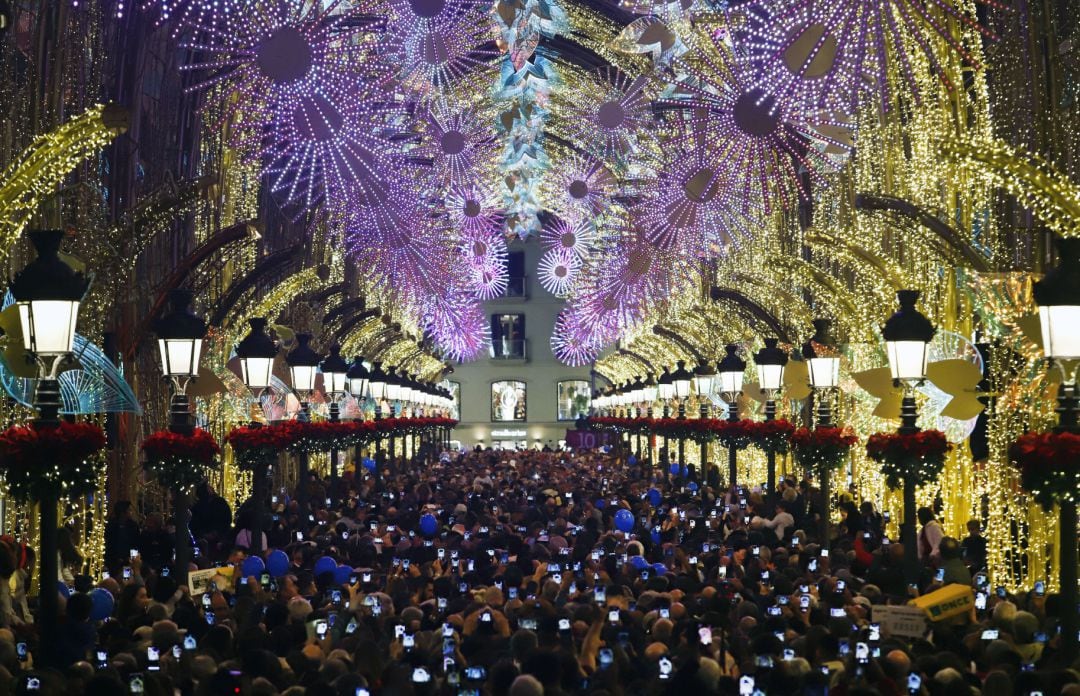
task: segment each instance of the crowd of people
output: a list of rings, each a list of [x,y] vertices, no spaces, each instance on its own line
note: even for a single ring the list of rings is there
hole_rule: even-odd
[[[176,581],[168,521],[151,514],[136,522],[130,504],[116,504],[106,534],[106,578],[81,576],[82,559],[61,543],[66,594],[59,644],[36,643],[27,588],[33,551],[7,541],[0,558],[10,577],[0,631],[0,688],[5,693],[123,694],[297,694],[350,696],[424,694],[527,696],[570,694],[928,694],[932,696],[1080,694],[1080,676],[1063,659],[1057,627],[1062,608],[1055,594],[991,586],[985,573],[986,545],[974,520],[965,539],[946,537],[931,508],[920,509],[919,553],[924,574],[916,588],[905,583],[902,545],[884,535],[889,520],[871,504],[840,496],[841,521],[827,540],[815,537],[824,503],[810,481],[783,480],[772,493],[758,487],[718,489],[677,468],[675,473],[605,453],[475,451],[387,465],[328,481],[311,475],[294,491],[277,490],[270,501],[261,563],[252,563],[252,520],[261,508],[251,500],[233,515],[225,501],[203,486],[193,507],[194,569],[222,569],[194,587]],[[887,609],[948,584],[972,585],[977,608],[927,625],[918,635],[893,633],[882,618]],[[107,617],[99,616],[99,589],[115,600]]]

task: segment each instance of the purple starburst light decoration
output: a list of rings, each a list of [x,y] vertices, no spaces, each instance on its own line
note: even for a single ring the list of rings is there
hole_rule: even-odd
[[[592,251],[595,234],[592,223],[585,219],[565,219],[550,217],[544,225],[541,232],[541,246],[547,250],[559,250],[571,252],[581,258],[585,258]]]
[[[643,194],[630,209],[633,225],[648,243],[660,251],[699,258],[708,258],[718,255],[719,250],[730,245],[738,231],[755,228],[749,216],[742,212],[742,206],[734,207],[732,197],[724,194],[734,185],[728,178],[732,173],[707,150],[673,146],[657,161],[655,176]]]
[[[383,205],[394,191],[393,179],[405,167],[393,138],[397,130],[394,122],[403,113],[400,107],[363,98],[359,95],[352,99],[336,102],[318,90],[312,95],[299,96],[289,102],[279,102],[274,124],[258,144],[271,190],[288,201],[310,209],[328,198],[337,201],[347,201],[362,208],[375,208]],[[237,143],[243,149],[247,149],[244,143]]]
[[[572,250],[556,249],[550,250],[543,254],[537,265],[538,276],[541,286],[553,295],[560,297],[566,297],[572,291],[582,262]]]
[[[501,234],[504,218],[501,198],[490,188],[484,184],[472,183],[453,187],[448,193],[445,199],[445,206],[453,227],[464,236],[480,233]]]
[[[432,181],[436,188],[467,185],[476,179],[477,173],[491,169],[495,163],[499,148],[493,128],[488,119],[480,119],[474,111],[451,108],[442,100],[427,105],[417,117],[417,125],[421,130],[422,146],[412,155],[431,162]]]
[[[747,7],[745,29],[738,38],[740,49],[746,52],[759,76],[754,85],[777,99],[814,107],[855,113],[862,95],[873,92],[887,110],[897,95],[891,94],[890,75],[896,67],[917,100],[919,90],[910,53],[913,46],[925,56],[932,72],[940,77],[949,89],[953,89],[941,57],[934,47],[939,39],[960,57],[967,68],[982,69],[981,64],[954,36],[946,22],[956,21],[995,41],[998,37],[950,0],[782,0],[767,0]],[[992,0],[976,0],[987,6],[1003,10],[1005,6]]]
[[[355,96],[357,84],[366,84],[384,75],[386,70],[371,59],[374,41],[370,31],[379,27],[383,21],[362,12],[359,5],[338,0],[327,3],[252,3],[244,6],[244,11],[221,15],[216,26],[201,25],[196,21],[182,22],[184,28],[191,29],[194,37],[182,43],[180,47],[205,58],[201,61],[183,65],[180,70],[201,76],[186,90],[190,92],[219,87],[223,122],[239,112],[248,126],[269,125],[299,99],[319,97],[328,101],[341,113],[346,109],[345,101]]]
[[[182,25],[215,26],[227,21],[235,14],[243,11],[245,5],[250,4],[250,0],[143,0],[141,6],[144,11],[156,11],[156,25],[178,21],[174,36],[178,34]]]
[[[607,211],[618,188],[618,180],[609,167],[594,157],[575,154],[545,172],[544,192],[548,208],[568,217],[597,217]]]
[[[562,363],[576,367],[591,364],[599,355],[603,345],[594,341],[589,331],[584,330],[579,317],[572,312],[565,310],[557,316],[550,340],[550,344],[554,355]]]
[[[478,0],[389,0],[392,16],[382,46],[382,53],[389,62],[399,66],[398,79],[403,86],[422,97],[428,97],[451,88],[469,73],[481,68],[490,68],[498,53],[494,43],[499,33],[490,14],[490,5]]]
[[[508,284],[507,251],[506,240],[497,229],[478,229],[461,234],[460,252],[467,269],[469,289],[478,299],[487,300],[504,295]]]
[[[609,66],[598,70],[597,81],[585,81],[580,85],[568,87],[564,96],[566,102],[560,104],[564,125],[572,142],[580,143],[590,152],[604,161],[623,162],[636,151],[642,138],[650,138],[654,128],[650,98],[645,91],[647,80],[643,77],[632,79],[614,67]]]
[[[482,306],[477,300],[450,293],[446,293],[434,298],[427,316],[426,329],[444,356],[452,360],[465,361],[474,359],[480,355],[490,343],[490,328]]]
[[[725,47],[715,38],[696,51],[676,61],[675,67],[680,79],[672,96],[658,100],[659,108],[672,112],[677,130],[672,140],[687,148],[705,150],[720,180],[726,183],[717,191],[733,210],[737,206],[748,212],[760,204],[768,215],[777,205],[788,207],[798,196],[808,196],[798,172],[804,169],[814,181],[825,184],[822,172],[835,169],[836,162],[823,151],[828,147],[847,149],[847,144],[823,134],[823,126],[841,127],[847,125],[806,115],[750,86],[741,76],[746,73],[746,65],[732,63]]]

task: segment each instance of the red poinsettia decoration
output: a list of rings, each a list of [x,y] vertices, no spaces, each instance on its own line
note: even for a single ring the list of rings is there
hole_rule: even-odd
[[[1046,510],[1063,501],[1075,501],[1080,493],[1080,434],[1065,432],[1032,433],[1025,433],[1014,442],[1009,451],[1010,459],[1020,472],[1022,485]]]
[[[277,424],[268,426],[239,426],[230,431],[226,436],[226,441],[232,448],[238,465],[244,469],[252,469],[259,465],[271,463],[279,454],[287,449],[291,442],[290,437],[295,433],[290,433]]]
[[[791,447],[796,459],[800,464],[819,476],[823,473],[832,471],[839,467],[847,457],[851,447],[859,440],[849,428],[829,427],[819,427],[815,429],[799,428],[794,431],[791,437]]]
[[[221,450],[214,437],[207,430],[195,429],[190,435],[165,431],[154,432],[143,441],[141,448],[145,455],[144,467],[150,476],[159,482],[167,489],[189,492],[205,477],[204,469],[213,465]]]
[[[105,432],[95,424],[83,422],[77,423],[61,422],[57,427],[14,426],[0,433],[0,468],[3,472],[10,495],[21,500],[40,500],[49,498],[81,495],[96,490],[98,466],[90,459],[106,446]]]
[[[926,430],[913,433],[877,433],[868,438],[866,446],[867,455],[872,459],[882,464],[882,472],[886,477],[887,484],[894,488],[901,486],[908,475],[912,476],[917,485],[921,486],[935,479],[943,470],[946,457],[952,447],[943,432],[936,430]]]

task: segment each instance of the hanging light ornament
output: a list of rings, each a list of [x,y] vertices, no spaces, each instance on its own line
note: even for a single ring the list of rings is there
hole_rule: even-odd
[[[561,362],[570,366],[582,366],[592,363],[599,355],[602,344],[593,340],[590,336],[590,332],[583,329],[580,323],[580,318],[565,310],[558,315],[551,335],[550,344],[555,357]]]
[[[544,253],[537,264],[538,278],[542,287],[552,294],[561,297],[568,295],[573,289],[581,264],[577,254],[570,250],[555,248]]]
[[[176,21],[177,26],[172,35],[177,36],[182,25],[217,26],[226,22],[234,15],[243,11],[245,5],[250,4],[250,0],[143,0],[141,7],[143,11],[156,12],[156,26]]]
[[[325,100],[341,112],[354,93],[357,82],[366,83],[384,73],[371,59],[376,39],[371,32],[380,28],[384,21],[365,12],[361,4],[334,0],[328,3],[247,2],[242,11],[217,15],[218,25],[200,24],[198,17],[180,22],[183,29],[190,30],[192,36],[181,43],[180,47],[204,59],[181,66],[181,71],[195,74],[195,81],[186,92],[204,91],[218,88],[216,104],[221,107],[223,122],[242,114],[247,125],[272,126],[276,115],[302,98]]]
[[[899,95],[892,75],[899,75],[917,101],[920,94],[912,53],[917,52],[929,63],[930,70],[952,89],[945,57],[935,47],[943,45],[959,56],[967,69],[982,70],[982,65],[954,35],[952,24],[973,30],[993,41],[999,38],[951,0],[843,0],[826,2],[822,0],[770,0],[746,6],[744,27],[737,42],[758,75],[752,86],[772,95],[775,99],[811,108],[856,113],[863,96],[875,97],[887,111]],[[1006,6],[993,0],[978,0],[982,5],[1002,10]]]
[[[451,107],[443,100],[436,100],[425,105],[416,116],[416,125],[423,140],[421,146],[410,155],[430,162],[431,187],[440,191],[448,186],[467,186],[493,169],[498,152],[498,146],[493,127],[472,110]]]
[[[581,218],[565,219],[550,217],[544,225],[541,232],[541,246],[546,250],[559,250],[571,252],[580,258],[586,258],[592,250],[595,237],[595,232],[589,220]]]
[[[543,193],[546,208],[566,218],[590,219],[604,214],[611,205],[618,188],[618,179],[609,167],[597,158],[588,155],[572,154],[564,160],[555,162],[554,166],[545,173]]]
[[[398,66],[397,81],[417,98],[426,99],[446,94],[471,72],[491,66],[498,54],[493,45],[497,32],[491,17],[488,5],[478,0],[389,0],[391,19],[380,47],[381,54],[387,62]]]
[[[559,122],[571,142],[577,143],[604,162],[625,164],[643,143],[652,139],[655,120],[652,113],[650,95],[646,93],[647,80],[643,77],[632,79],[616,68],[609,66],[597,70],[596,80],[580,81],[568,84],[560,93]]]
[[[760,205],[768,215],[775,207],[787,207],[810,194],[800,180],[800,170],[804,170],[813,181],[825,185],[823,173],[835,170],[836,162],[823,151],[829,146],[846,151],[847,143],[824,135],[822,124],[839,128],[846,125],[796,111],[786,102],[773,98],[752,85],[747,76],[749,66],[737,62],[728,49],[715,35],[674,63],[678,80],[671,93],[658,101],[658,107],[674,115],[672,139],[685,147],[707,151],[709,161],[722,170],[717,176],[728,183],[717,192],[728,206],[748,212]]]
[[[504,216],[499,197],[487,185],[479,183],[471,183],[452,187],[447,194],[444,202],[452,227],[457,230],[463,241],[477,235],[486,238],[489,233],[501,234]]]

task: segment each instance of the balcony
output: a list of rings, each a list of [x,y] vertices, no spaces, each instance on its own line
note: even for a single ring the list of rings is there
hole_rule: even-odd
[[[528,358],[527,345],[527,339],[514,339],[494,338],[489,348],[491,360],[502,363],[509,362],[527,362]]]

